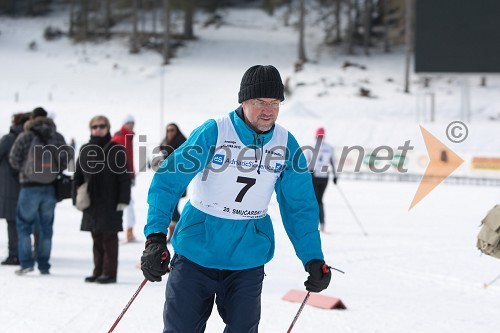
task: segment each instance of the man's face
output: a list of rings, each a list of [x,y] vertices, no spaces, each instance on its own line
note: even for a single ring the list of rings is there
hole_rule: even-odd
[[[255,99],[251,99],[243,102],[243,109],[245,117],[245,122],[253,129],[258,133],[263,132],[269,131],[275,123],[279,112],[280,101],[276,99],[270,98],[257,98]]]

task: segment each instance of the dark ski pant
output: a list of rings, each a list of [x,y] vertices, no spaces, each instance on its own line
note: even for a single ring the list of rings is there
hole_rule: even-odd
[[[118,243],[118,232],[95,232],[91,232],[93,240],[93,253],[94,265],[93,276],[98,277],[102,275],[115,278],[117,277],[118,259],[118,252],[119,248]]]
[[[205,331],[207,321],[210,316],[215,300],[219,314],[226,325],[224,333],[257,333],[260,319],[261,307],[261,295],[264,272],[264,266],[243,270],[225,270],[206,268],[195,263],[181,255],[175,254],[171,262],[171,271],[169,275],[166,290],[166,299],[164,311],[164,333],[197,333]]]
[[[18,240],[17,231],[16,220],[14,219],[8,219],[7,222],[8,228],[7,226],[8,232],[8,256],[18,258]]]
[[[314,177],[313,175],[313,185],[315,193],[319,208],[319,218],[320,224],[324,224],[325,220],[324,217],[323,196],[327,186],[328,182],[328,177]]]

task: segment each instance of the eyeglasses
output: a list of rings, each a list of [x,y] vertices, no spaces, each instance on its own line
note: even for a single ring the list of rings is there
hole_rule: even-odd
[[[172,128],[170,128],[166,130],[168,131],[166,132],[176,132],[176,129]]]
[[[91,128],[92,130],[99,129],[106,129],[107,127],[107,125],[105,124],[95,124],[97,125],[92,125]]]
[[[268,102],[258,99],[256,99],[248,102],[257,107],[270,107],[274,109],[280,108],[278,107],[283,104],[281,101],[274,101]]]

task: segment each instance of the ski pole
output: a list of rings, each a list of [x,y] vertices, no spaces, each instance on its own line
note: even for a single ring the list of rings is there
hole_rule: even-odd
[[[355,219],[357,223],[361,229],[364,235],[366,236],[368,235],[363,227],[363,226],[359,220],[350,204],[343,192],[340,188],[339,185],[336,185],[337,188],[342,197],[350,211]]]
[[[310,291],[309,290],[303,301],[299,309],[290,326],[288,330],[287,329],[287,333],[290,333],[296,322],[304,307],[310,295]]]
[[[138,288],[123,310],[114,323],[108,332],[109,333],[113,332],[115,328],[126,312],[139,293],[147,282],[148,280],[145,278],[139,286]]]
[[[493,279],[493,280],[488,283],[484,283],[483,287],[486,288],[491,285],[495,283],[496,281],[500,279],[500,275],[498,275],[498,276]]]
[[[309,290],[303,301],[299,309],[290,326],[288,330],[287,329],[287,333],[290,333],[295,324],[303,309],[306,304],[308,299],[310,295],[310,291]],[[345,274],[345,272],[339,269],[335,268],[331,266],[326,266],[330,269],[333,269],[343,274]]]

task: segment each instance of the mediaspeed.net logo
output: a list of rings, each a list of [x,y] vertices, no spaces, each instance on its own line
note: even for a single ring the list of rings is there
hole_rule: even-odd
[[[447,146],[428,131],[424,127],[420,126],[421,133],[424,140],[429,158],[429,163],[420,182],[416,192],[410,205],[409,210],[413,208],[422,200],[443,181],[457,169],[465,160],[461,158]],[[453,143],[461,143],[468,137],[468,129],[464,122],[458,121],[453,121],[446,127],[446,137]]]
[[[414,207],[462,164],[464,160],[422,126],[420,126],[421,133],[424,140],[429,158],[429,162],[415,194],[408,210]],[[399,173],[406,173],[405,162],[407,153],[414,148],[408,140],[396,150],[388,146],[378,146],[367,155],[363,146],[347,146],[343,147],[337,171],[342,172],[347,156],[352,152],[358,152],[353,171],[360,172],[362,163],[366,163],[372,173],[385,173],[391,166],[396,168]],[[171,155],[169,164],[164,163],[165,152],[158,145],[152,149],[152,161],[147,160],[147,135],[139,135],[139,172],[146,172],[148,163],[155,173],[181,172],[198,172],[201,165],[206,165],[206,161],[202,157],[204,148],[199,146],[185,146],[181,153],[182,163],[175,163],[175,155]],[[278,173],[286,169],[286,165],[276,161],[289,153],[286,147],[276,147],[272,150],[267,150],[261,164],[249,162],[258,156],[245,156],[249,151],[255,153],[254,148],[245,146],[236,156],[232,157],[230,151],[215,154],[210,161],[218,168],[204,168],[204,181],[210,172],[224,172],[227,165],[235,165],[241,172],[250,173],[262,168]],[[321,140],[317,141],[315,146],[304,146],[293,153],[291,158],[293,162],[290,167],[299,173],[309,173],[318,161],[318,154],[321,147]],[[111,149],[106,153],[101,147],[94,145],[88,145],[82,149],[95,159],[79,165],[85,172],[93,174],[101,172],[108,160],[103,157],[111,153]],[[446,127],[446,136],[451,143],[462,143],[468,137],[468,128],[463,122],[453,121]],[[75,148],[66,145],[55,148],[53,153],[57,160],[66,159],[66,164],[70,170],[75,170],[75,159],[69,159],[70,155],[64,152]],[[305,151],[312,152],[311,163],[305,167],[298,162]],[[36,146],[35,151],[36,156],[45,154],[42,146]],[[129,171],[115,170],[114,164],[109,165],[110,171],[120,173]],[[379,156],[377,155],[385,152],[388,156]],[[51,172],[59,173],[59,170],[51,170]],[[35,172],[43,172],[35,168]],[[216,148],[210,146],[210,150]],[[124,150],[119,152],[124,154]],[[55,167],[52,163],[50,167]]]

